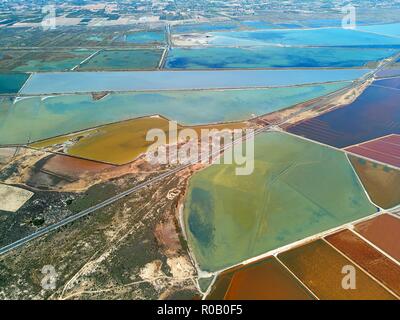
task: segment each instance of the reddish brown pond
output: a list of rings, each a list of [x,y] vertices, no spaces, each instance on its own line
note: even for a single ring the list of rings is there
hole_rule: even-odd
[[[400,266],[364,241],[359,237],[349,230],[344,230],[342,231],[327,237],[326,240],[336,247],[340,251],[352,260],[390,289],[396,294],[400,295]]]
[[[237,268],[232,271],[221,274],[218,279],[208,299],[243,300],[310,300],[314,299],[312,295],[300,282],[296,280],[294,276],[273,257],[265,259],[240,268]]]
[[[44,170],[63,176],[67,176],[72,178],[76,178],[85,173],[94,173],[98,172],[115,167],[116,166],[111,165],[88,160],[81,159],[69,156],[55,155],[48,160],[43,167]]]
[[[390,300],[396,298],[386,290],[339,252],[323,240],[318,240],[313,242],[293,249],[278,255],[281,260],[297,277],[321,299],[336,300],[377,300],[375,299]],[[342,269],[346,267],[353,267],[355,272],[356,280],[356,286],[353,290],[343,287],[344,274]]]
[[[400,217],[398,218],[392,216],[388,214],[384,214],[379,216],[375,218],[362,223],[356,225],[356,231],[359,233],[378,247],[399,261],[400,261]]]

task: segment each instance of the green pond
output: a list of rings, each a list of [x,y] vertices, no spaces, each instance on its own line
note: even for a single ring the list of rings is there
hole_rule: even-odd
[[[18,93],[21,88],[29,77],[29,74],[21,73],[0,73],[0,94],[11,94]]]
[[[141,31],[137,32],[134,32],[126,34],[118,38],[117,37],[117,42],[124,42],[132,44],[148,45],[149,44],[161,44],[165,42],[165,36],[164,31]]]
[[[254,173],[243,177],[235,175],[235,165],[223,164],[214,165],[196,173],[191,179],[184,209],[184,221],[190,247],[193,251],[201,269],[208,271],[216,271],[318,233],[375,213],[377,209],[369,201],[344,153],[283,133],[269,132],[258,135],[255,139]]]
[[[191,125],[244,120],[260,115],[268,113],[333,92],[349,84],[347,83],[335,83],[295,87],[243,90],[196,91],[149,92],[118,94],[111,94],[100,100],[94,100],[91,95],[62,95],[47,97],[33,97],[20,99],[13,103],[6,99],[0,105],[0,144],[22,144],[39,140],[113,122],[145,116],[159,114],[182,124]]]
[[[64,71],[70,70],[76,66],[96,51],[90,50],[86,50],[80,49],[78,50],[62,51],[34,52],[36,51],[29,52],[21,58],[17,58],[13,63],[13,71],[26,72],[41,72]]]
[[[106,71],[119,70],[155,69],[158,66],[163,50],[139,50],[118,50],[102,51],[87,62],[80,66],[79,70],[89,71],[96,70]]]

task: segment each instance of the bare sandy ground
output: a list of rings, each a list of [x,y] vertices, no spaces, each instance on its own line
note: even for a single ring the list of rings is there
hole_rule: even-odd
[[[2,184],[0,184],[0,210],[12,212],[16,212],[23,205],[33,196],[33,193],[24,189],[19,188]]]

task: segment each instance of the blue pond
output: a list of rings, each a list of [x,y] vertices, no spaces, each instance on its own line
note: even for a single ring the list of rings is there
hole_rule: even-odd
[[[335,110],[312,119],[307,120],[289,128],[288,131],[295,134],[330,145],[341,148],[393,133],[400,133],[400,114],[399,110],[400,92],[389,88],[378,86],[384,82],[387,87],[399,85],[399,80],[389,80],[377,81],[363,92],[359,98],[349,105]]]
[[[363,76],[371,70],[365,69],[341,69],[339,70],[232,70],[210,71],[145,71],[123,72],[73,72],[51,73],[37,73],[31,77],[21,91],[24,95],[39,94],[96,92],[109,91],[143,91],[176,90],[217,89],[271,87],[279,87],[318,83],[344,81],[351,81]]]
[[[344,48],[309,48],[287,47],[264,47],[242,48],[219,47],[197,48],[175,48],[169,51],[166,64],[166,68],[177,69],[196,69],[219,68],[278,68],[285,67],[289,68],[324,67],[342,68],[353,67],[361,67],[365,65],[369,62],[373,62],[384,59],[394,54],[396,51],[392,49],[366,49]]]
[[[280,30],[278,29],[250,31],[226,32],[218,32],[210,33],[211,37],[208,41],[209,44],[221,46],[266,45],[271,45],[312,46],[326,46],[371,47],[400,47],[400,38],[391,37],[383,35],[340,28],[323,28],[319,29],[308,29]]]
[[[389,36],[400,37],[400,23],[395,23],[391,24],[383,24],[377,25],[361,26],[357,26],[357,30],[359,30],[369,32],[386,35]]]

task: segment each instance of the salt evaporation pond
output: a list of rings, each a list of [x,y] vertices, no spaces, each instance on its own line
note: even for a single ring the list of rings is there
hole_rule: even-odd
[[[111,91],[143,91],[176,90],[217,89],[240,88],[273,87],[292,86],[297,85],[341,81],[350,81],[361,77],[371,71],[367,69],[355,69],[345,70],[232,70],[210,71],[143,71],[121,72],[73,72],[51,73],[37,73],[32,76],[21,91],[23,95],[66,93],[77,93]]]

